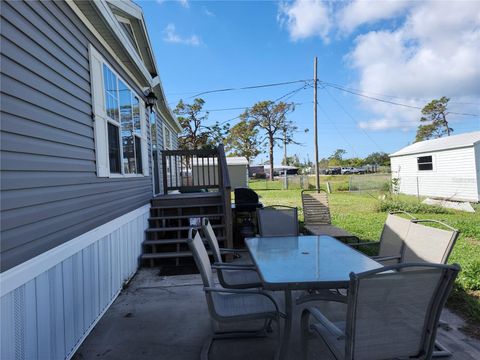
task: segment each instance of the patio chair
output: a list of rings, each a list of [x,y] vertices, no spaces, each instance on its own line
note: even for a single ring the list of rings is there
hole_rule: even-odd
[[[412,219],[409,230],[404,242],[404,246],[402,254],[401,262],[422,262],[446,264],[449,256],[459,235],[459,231],[448,225],[440,221],[428,219],[424,220]],[[425,223],[433,224],[439,226],[449,229],[448,230],[422,225]]]
[[[209,313],[212,319],[213,327],[213,334],[202,348],[201,359],[208,359],[210,349],[213,341],[217,339],[239,338],[265,336],[266,331],[270,328],[272,320],[279,324],[280,317],[285,317],[280,311],[279,307],[272,295],[264,291],[255,289],[248,290],[244,289],[226,289],[215,284],[209,258],[203,242],[198,232],[194,229],[190,229],[187,242],[192,253],[194,260],[201,275]],[[251,330],[227,331],[219,331],[215,325],[218,323],[240,323],[250,321],[263,321],[263,328]]]
[[[322,190],[318,191],[314,190],[303,190],[301,193],[304,216],[304,227],[311,233],[315,235],[328,235],[345,242],[351,239],[358,241],[359,239],[345,230],[331,224],[331,217],[327,193]]]
[[[460,268],[457,264],[451,265],[419,263],[415,264],[398,264],[358,274],[351,273],[345,320],[334,322],[316,308],[308,308],[303,311],[301,321],[303,359],[307,357],[310,332],[321,337],[329,350],[337,360],[376,360],[404,358],[431,359],[433,354],[439,317]],[[311,317],[316,321],[310,323]]]
[[[215,262],[212,267],[217,270],[219,280],[222,286],[226,288],[236,288],[240,289],[249,288],[261,287],[261,281],[255,267],[252,263],[248,264],[244,263],[240,264],[234,263],[224,263],[221,254],[222,252],[227,253],[237,252],[239,250],[233,249],[222,249],[220,248],[215,234],[212,228],[208,218],[202,218],[202,229],[213,255]]]
[[[353,247],[374,245],[379,246],[378,255],[376,256],[372,256],[373,259],[385,265],[392,265],[401,262],[402,254],[405,241],[411,225],[411,221],[416,219],[409,213],[403,211],[389,212],[383,227],[379,242],[365,242],[349,243],[348,245]],[[403,214],[409,217],[409,219],[402,217],[396,214]]]
[[[257,214],[259,233],[261,237],[286,236],[299,236],[298,217],[298,211],[296,207],[292,207],[281,205],[273,205],[263,208],[257,209]]]

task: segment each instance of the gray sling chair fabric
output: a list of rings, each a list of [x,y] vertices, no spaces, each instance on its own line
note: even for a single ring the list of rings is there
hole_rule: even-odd
[[[331,222],[331,217],[327,193],[321,189],[320,191],[314,190],[303,190],[301,194],[304,217],[304,225],[307,230],[313,234],[318,235],[328,235],[343,241],[353,239],[358,241],[357,237],[349,233],[345,230],[332,225]]]
[[[261,237],[286,236],[299,236],[298,219],[298,211],[296,207],[292,207],[281,205],[273,205],[266,207],[257,209],[257,214],[259,233]]]
[[[262,283],[254,265],[229,263],[224,263],[222,259],[221,252],[216,236],[209,222],[208,218],[202,218],[202,229],[213,255],[215,262],[212,268],[217,269],[218,277],[222,286],[226,288],[236,288],[240,289],[249,288],[261,287]]]
[[[402,253],[404,245],[412,220],[417,220],[410,214],[403,211],[397,211],[395,212],[390,212],[387,216],[387,218],[383,227],[379,242],[367,242],[349,243],[348,245],[354,247],[368,245],[372,245],[379,246],[378,256],[372,256],[373,259],[385,265],[392,265],[401,262]],[[409,217],[409,219],[396,215],[399,214],[403,214]]]
[[[449,256],[459,235],[459,231],[442,222],[428,219],[424,220],[413,219],[411,222],[404,244],[401,261],[406,263],[409,262],[422,262],[446,264]],[[433,224],[439,226],[446,227],[448,230],[422,225],[425,223]]]
[[[392,261],[397,263],[420,262],[446,264],[449,256],[459,235],[459,231],[448,225],[440,221],[427,219],[423,220],[417,219],[405,212],[402,211],[389,214],[383,229],[379,244],[380,246],[379,255],[372,258],[386,265],[391,264]],[[351,246],[355,246],[377,244],[374,242],[359,243],[349,244]],[[393,214],[402,213],[408,215],[411,219],[406,219]],[[438,227],[425,226],[424,223],[432,224]],[[449,229],[446,230],[438,228],[439,226]]]
[[[399,264],[358,274],[351,273],[346,311],[346,321],[331,322],[327,315],[314,308],[305,309],[301,318],[302,338],[302,349],[304,360],[308,352],[308,339],[311,331],[321,337],[336,359],[354,360],[375,360],[412,358],[421,359],[431,359],[433,353],[437,328],[441,312],[460,268],[457,264],[451,265],[419,263],[417,264]],[[310,323],[311,316],[317,321]]]
[[[259,290],[231,289],[227,289],[220,287],[215,284],[209,258],[205,247],[199,233],[194,229],[190,229],[187,242],[202,278],[208,309],[214,325],[218,323],[238,323],[257,320],[264,321],[264,326],[260,329],[249,331],[242,330],[238,331],[222,332],[216,330],[214,326],[214,334],[204,346],[201,355],[201,359],[208,359],[209,351],[213,340],[217,339],[228,338],[254,337],[264,334],[269,327],[271,322],[275,321],[278,325],[280,317],[284,315],[280,312],[279,307],[275,300],[269,293]]]

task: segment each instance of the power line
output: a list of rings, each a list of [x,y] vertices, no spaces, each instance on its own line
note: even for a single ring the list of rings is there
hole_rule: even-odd
[[[358,157],[358,155],[354,147],[346,138],[341,132],[336,125],[331,119],[322,107],[318,104],[318,106],[320,110],[324,115],[327,120],[334,128],[338,134],[345,142],[351,149],[355,157]]]
[[[393,105],[405,107],[409,108],[422,110],[424,108],[416,106],[400,103],[374,97],[358,92],[347,89],[337,85],[334,85],[330,83],[322,82],[323,85],[326,86],[342,91],[358,96],[377,101],[390,104]],[[449,112],[449,114],[452,114],[464,116],[471,116],[476,117],[480,116],[479,114],[463,113],[453,112]],[[327,90],[325,87],[323,89]]]
[[[376,142],[373,139],[359,124],[353,117],[330,92],[328,88],[324,88],[329,96],[333,99],[346,115],[355,123],[366,136],[372,143],[376,145],[379,150],[383,152],[384,151],[380,145]]]
[[[405,99],[405,96],[402,96],[390,95],[378,93],[367,91],[367,92],[357,89],[334,83],[322,81],[323,85],[329,85],[336,86],[343,89],[348,90],[366,95],[370,95],[368,94],[379,96],[386,97],[390,98]],[[462,102],[452,101],[448,102],[451,104],[464,105],[475,105],[480,106],[480,103]],[[431,99],[420,98],[416,97],[412,97],[412,99],[427,102],[431,101]]]
[[[275,103],[283,99],[286,101],[294,96],[299,92],[309,87],[309,84],[306,83],[306,84],[299,88],[289,92],[274,100],[273,103]],[[218,124],[222,125],[231,121],[233,121],[240,118],[243,115],[241,114],[231,119],[226,120]],[[294,103],[295,106],[299,106],[305,104],[305,102],[301,102],[303,103]],[[252,108],[252,106],[248,106],[250,107],[241,108],[247,110]]]
[[[305,80],[297,80],[285,82],[273,83],[255,85],[243,87],[218,89],[214,90],[203,91],[191,96],[186,98],[188,99],[196,97],[207,94],[222,92],[234,91],[243,90],[248,90],[260,88],[271,87],[287,85],[297,83],[305,83],[305,84],[309,81],[311,81],[311,79],[307,79]]]

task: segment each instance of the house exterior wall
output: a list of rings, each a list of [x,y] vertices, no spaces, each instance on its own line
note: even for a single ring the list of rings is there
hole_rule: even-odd
[[[69,359],[120,292],[125,282],[133,276],[138,266],[138,258],[141,254],[145,230],[148,226],[149,206],[147,205],[121,216],[43,254],[1,274],[0,314],[2,320],[0,324],[1,342],[0,359]]]
[[[96,171],[91,96],[88,45],[92,43],[119,75],[142,97],[142,92],[89,31],[65,2],[15,1],[1,1],[2,28],[1,33],[1,132],[0,136],[2,177],[1,186],[1,271],[7,270],[95,228],[148,203],[152,195],[152,177],[106,178],[97,177]]]
[[[475,164],[477,163],[474,146],[426,153],[413,154],[391,157],[391,162],[392,178],[400,178],[400,192],[405,194],[425,196],[464,201],[479,202],[479,179]],[[423,171],[418,171],[417,160],[418,156],[433,156],[433,170]]]

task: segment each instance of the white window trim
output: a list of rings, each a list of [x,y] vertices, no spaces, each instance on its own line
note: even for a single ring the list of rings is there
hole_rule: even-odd
[[[430,172],[434,172],[436,170],[435,161],[435,155],[433,154],[428,155],[424,154],[420,155],[419,155],[415,158],[416,162],[417,172],[424,173]],[[428,170],[420,170],[419,168],[419,164],[418,159],[421,157],[429,157],[427,156],[431,156],[432,160],[431,162],[432,166],[432,169]],[[424,162],[423,164],[425,164]]]
[[[133,39],[135,43],[136,44],[132,44],[135,49],[138,53],[139,57],[142,59],[143,63],[144,61],[143,57],[140,51],[140,47],[131,22],[130,20],[126,18],[119,15],[115,15],[116,18],[119,23],[124,23],[129,25],[132,31]],[[130,40],[130,37],[128,33],[127,36]]]
[[[171,128],[165,123],[163,123],[163,146],[165,150],[173,150],[173,135],[172,137],[173,132]],[[167,129],[169,134],[169,142],[170,146],[168,147],[167,148],[166,133],[165,129]]]
[[[98,177],[120,178],[139,177],[144,177],[149,176],[148,135],[148,130],[146,126],[146,113],[145,104],[139,94],[130,87],[124,79],[110,65],[90,43],[89,45],[91,82],[93,111],[94,117],[94,137],[96,158],[97,172]],[[121,122],[109,117],[106,112],[105,107],[105,95],[103,65],[107,66],[117,78],[123,82],[139,101],[139,109],[141,136],[134,134],[132,135],[140,138],[142,163],[142,174],[125,174],[123,166],[123,148],[121,136]],[[119,128],[119,148],[121,161],[120,166],[121,173],[110,173],[110,165],[108,143],[108,122]]]

